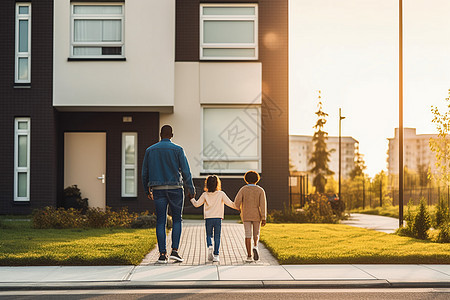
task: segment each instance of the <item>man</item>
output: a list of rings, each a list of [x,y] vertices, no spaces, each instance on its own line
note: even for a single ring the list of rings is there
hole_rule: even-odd
[[[172,235],[172,251],[169,258],[181,262],[184,260],[178,255],[178,250],[182,228],[181,221],[184,200],[183,183],[187,188],[187,194],[190,199],[195,196],[195,190],[188,162],[182,147],[171,142],[173,136],[172,127],[168,125],[164,125],[161,129],[161,141],[147,148],[144,158],[142,170],[142,179],[144,187],[149,199],[154,201],[157,219],[156,232],[160,256],[157,263],[168,263],[166,247],[166,230],[167,212],[168,204],[171,209],[173,222]]]

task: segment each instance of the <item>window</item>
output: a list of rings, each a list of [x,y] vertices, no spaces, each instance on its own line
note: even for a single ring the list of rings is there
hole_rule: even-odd
[[[207,107],[203,109],[202,166],[202,172],[207,173],[242,173],[250,170],[261,171],[260,152],[261,137],[260,128],[260,111],[259,107],[239,107],[235,108],[223,107]]]
[[[122,136],[122,197],[137,197],[137,133],[123,133]]]
[[[15,133],[14,150],[15,148],[14,157],[14,201],[29,201],[30,199],[29,195],[30,195],[29,189],[30,185],[30,118],[15,118]]]
[[[16,19],[15,30],[16,34],[15,51],[15,83],[31,83],[31,3],[16,3]]]
[[[214,60],[254,60],[258,58],[258,37],[257,4],[234,4],[230,5],[224,4],[204,4],[200,6],[200,58],[205,60],[209,59]]]
[[[123,4],[111,5],[103,5],[99,4],[91,5],[84,4],[82,5],[72,5],[72,27],[71,50],[71,57],[92,58],[122,58],[124,50],[123,36],[124,18],[124,8]]]

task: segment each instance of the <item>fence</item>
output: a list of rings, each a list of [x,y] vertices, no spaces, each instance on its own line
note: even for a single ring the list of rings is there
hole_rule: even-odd
[[[305,204],[308,198],[309,193],[308,188],[308,175],[292,175],[289,177],[290,185],[289,183],[290,192],[289,203],[290,207],[303,207]]]
[[[399,188],[387,187],[381,190],[373,187],[364,189],[363,187],[349,189],[344,187],[341,193],[341,199],[345,202],[347,209],[358,208],[376,207],[390,205],[399,205]],[[428,206],[435,205],[439,202],[439,199],[444,199],[450,206],[450,187],[446,186],[434,187],[405,187],[403,193],[403,204],[406,205],[411,201],[416,206],[422,198],[424,198]]]
[[[398,205],[399,201],[399,189],[387,186],[378,187],[373,183],[366,182],[364,186],[362,182],[360,184],[352,185],[352,187],[342,184],[341,197],[345,204],[347,209],[377,207],[391,205]],[[420,202],[420,199],[424,198],[429,206],[438,204],[439,199],[444,199],[450,207],[450,186],[409,186],[404,188],[403,197],[403,204],[407,205],[410,199],[415,206]],[[289,186],[290,192],[289,203],[290,207],[303,207],[309,198],[308,175],[293,175],[291,174],[289,178],[290,182]]]

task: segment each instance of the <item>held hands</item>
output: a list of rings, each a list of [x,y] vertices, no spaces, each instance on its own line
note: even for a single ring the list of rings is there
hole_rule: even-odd
[[[261,225],[262,227],[266,225],[266,220],[262,220],[261,223]]]

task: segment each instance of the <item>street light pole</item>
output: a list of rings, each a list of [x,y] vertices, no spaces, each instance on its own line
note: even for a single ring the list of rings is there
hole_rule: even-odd
[[[403,1],[399,0],[399,227],[403,227],[403,190],[404,186],[403,169],[403,106]]]
[[[339,200],[341,200],[341,121],[346,118],[344,117],[342,117],[341,114],[341,108],[339,108],[339,172],[338,179],[339,183],[338,188],[338,192]]]

